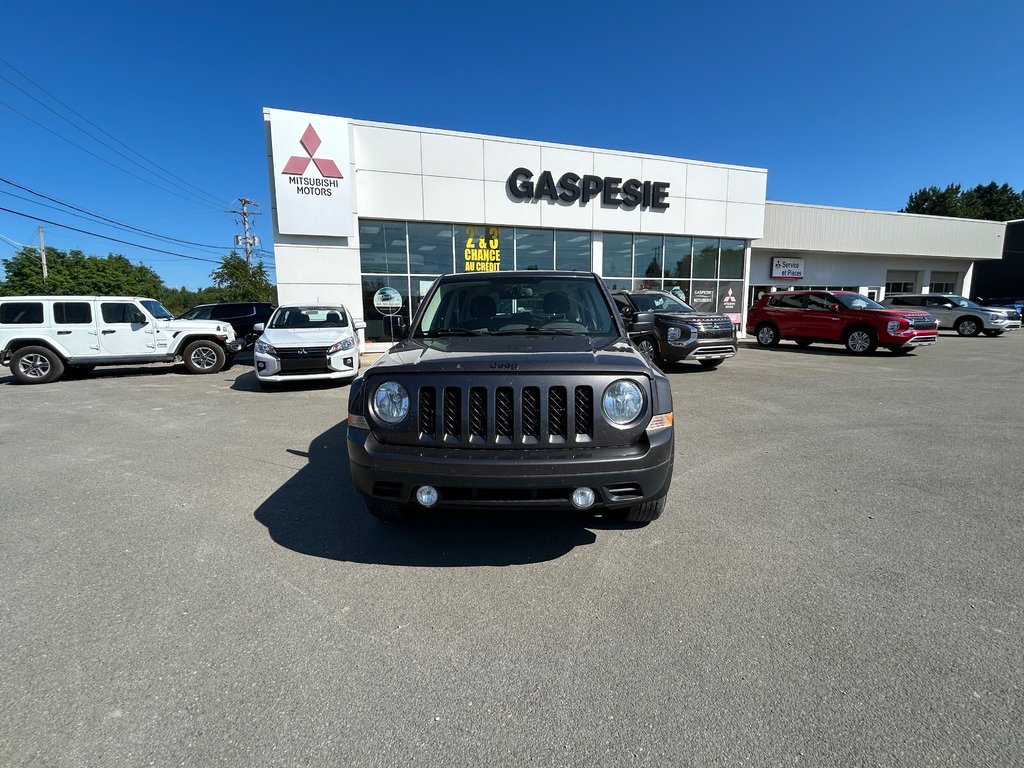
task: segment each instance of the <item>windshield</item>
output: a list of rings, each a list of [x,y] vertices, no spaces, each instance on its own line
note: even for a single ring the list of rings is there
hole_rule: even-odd
[[[638,293],[629,295],[630,301],[639,312],[695,313],[694,309],[684,302],[670,294],[656,293]]]
[[[617,330],[613,314],[602,290],[594,280],[537,274],[533,276],[515,275],[446,282],[440,282],[429,298],[413,335],[417,337],[435,337],[453,335],[527,335],[534,334],[567,335],[616,335]]]
[[[147,299],[140,302],[151,315],[157,319],[173,319],[174,315],[159,302],[155,300],[151,300]]]
[[[863,295],[850,293],[840,293],[835,295],[836,300],[843,306],[849,309],[886,309],[882,305]]]
[[[272,329],[303,329],[340,328],[348,325],[347,313],[343,307],[321,306],[306,306],[302,307],[282,307],[278,308],[271,319],[268,327]]]
[[[975,302],[965,297],[957,295],[949,295],[951,296],[944,297],[957,306],[967,308],[981,309],[981,306]]]

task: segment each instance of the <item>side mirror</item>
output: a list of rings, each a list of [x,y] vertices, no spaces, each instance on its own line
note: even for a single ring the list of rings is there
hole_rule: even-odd
[[[265,329],[265,323],[258,323],[253,325],[253,333],[262,333]]]
[[[407,334],[409,327],[408,322],[404,316],[398,315],[392,317],[392,334],[399,337],[403,337]]]
[[[828,310],[832,312],[836,312],[840,311],[840,305],[835,303],[828,305]]]
[[[628,325],[628,331],[631,333],[644,333],[653,331],[655,324],[655,317],[653,313],[645,312],[639,312],[632,316],[632,321]]]
[[[360,330],[364,330],[366,327],[366,323],[363,321],[354,321],[354,328],[356,331]]]
[[[148,320],[146,316],[140,311],[136,311],[134,316],[133,323],[139,324],[144,326],[148,324]]]

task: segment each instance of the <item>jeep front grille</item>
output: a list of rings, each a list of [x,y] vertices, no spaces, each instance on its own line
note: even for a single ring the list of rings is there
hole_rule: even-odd
[[[588,442],[593,438],[594,420],[594,394],[591,386],[576,386],[573,391],[573,407],[569,408],[569,392],[566,386],[527,385],[518,387],[502,386],[491,388],[480,386],[467,387],[468,395],[462,386],[420,386],[416,399],[418,411],[417,421],[420,441],[441,442],[448,445],[557,444]],[[436,406],[439,390],[443,405],[440,414]]]

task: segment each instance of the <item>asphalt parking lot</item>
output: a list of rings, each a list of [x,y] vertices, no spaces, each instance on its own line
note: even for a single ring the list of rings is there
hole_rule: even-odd
[[[22,387],[0,368],[0,553],[0,764],[14,766],[475,766],[1008,766],[1022,763],[1024,700],[1022,468],[1024,333],[964,339],[944,332],[937,346],[902,358],[883,352],[855,359],[837,347],[749,346],[715,372],[691,365],[670,368],[676,404],[677,467],[667,513],[647,528],[620,528],[584,517],[448,515],[402,527],[370,519],[350,487],[344,446],[347,387],[315,385],[262,393],[244,363],[212,376],[187,376],[176,366],[97,370],[91,377]]]

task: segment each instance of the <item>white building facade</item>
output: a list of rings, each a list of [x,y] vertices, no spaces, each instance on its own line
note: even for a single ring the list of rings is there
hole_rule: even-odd
[[[766,169],[380,123],[266,108],[264,114],[271,182],[277,286],[280,303],[338,302],[366,323],[365,346],[368,351],[386,350],[395,337],[397,316],[409,319],[434,278],[447,272],[559,269],[595,271],[613,288],[680,288],[696,309],[725,312],[742,325],[749,302],[761,292],[798,286],[851,287],[883,296],[887,286],[939,286],[968,291],[972,260],[1001,256],[1003,224],[766,203]]]

